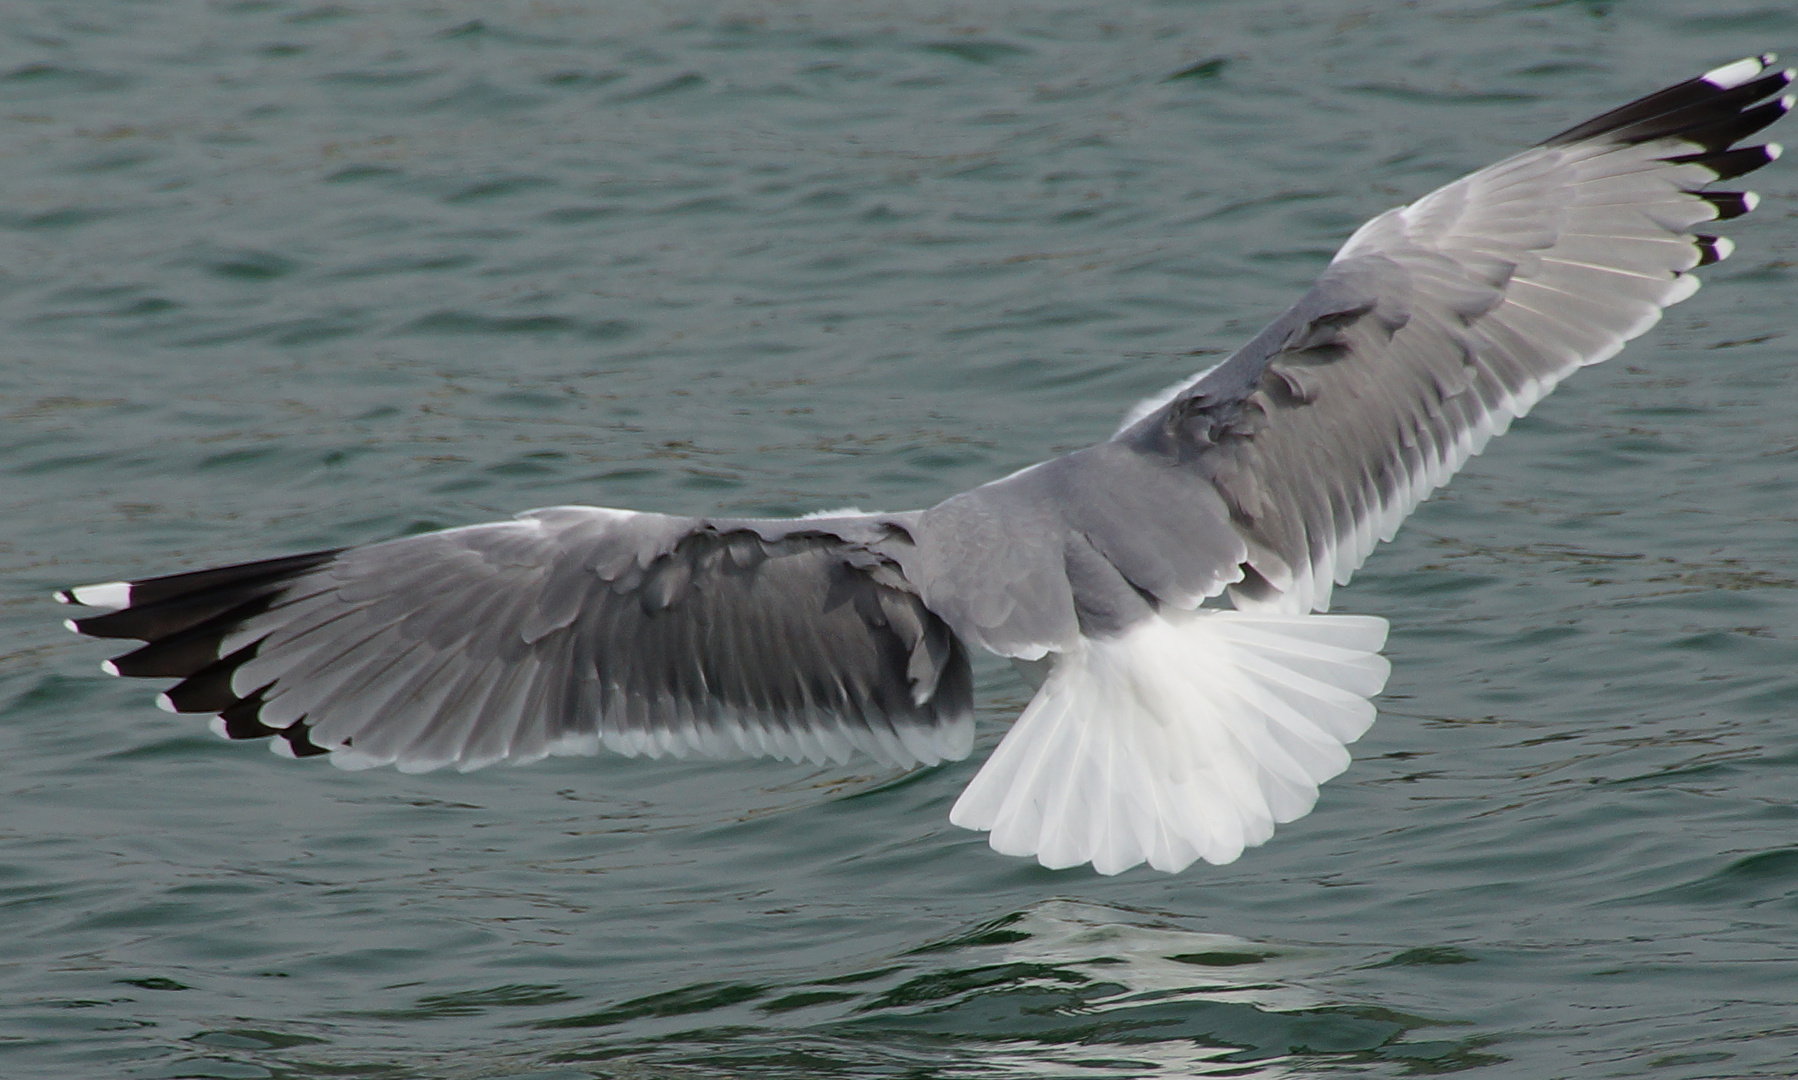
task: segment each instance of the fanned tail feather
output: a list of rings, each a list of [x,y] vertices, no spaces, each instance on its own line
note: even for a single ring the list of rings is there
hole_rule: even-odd
[[[1379,654],[1388,626],[1378,616],[1274,615],[1205,610],[1163,613],[1115,638],[1084,640],[1080,649],[1063,655],[1017,722],[958,800],[950,817],[959,826],[990,831],[990,846],[1003,854],[1036,856],[1045,867],[1060,868],[1090,862],[1100,874],[1115,874],[1145,861],[1157,869],[1175,873],[1198,859],[1222,865],[1271,837],[1274,826],[1306,815],[1315,803],[1318,785],[1348,767],[1347,745],[1362,735],[1376,717],[1370,698],[1383,688],[1390,666]]]

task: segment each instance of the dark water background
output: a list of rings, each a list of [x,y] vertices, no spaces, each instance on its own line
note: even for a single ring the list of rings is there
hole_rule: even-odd
[[[919,773],[600,758],[418,777],[282,761],[150,707],[154,688],[98,675],[105,648],[64,634],[51,588],[387,537],[566,501],[726,514],[917,506],[1107,433],[1128,404],[1232,348],[1294,297],[1358,221],[1622,100],[1749,52],[1798,49],[1798,6],[1755,0],[1197,3],[715,2],[6,3],[0,57],[0,1076],[260,1078],[1395,1076],[1789,1077],[1798,1071],[1798,378],[1793,353],[1798,172],[1785,162],[1753,178],[1767,204],[1730,228],[1741,249],[1651,335],[1564,388],[1420,511],[1338,602],[1392,618],[1395,672],[1377,724],[1313,813],[1234,865],[1104,879],[996,856],[946,810],[1025,697],[1002,667],[985,666],[977,759]]]

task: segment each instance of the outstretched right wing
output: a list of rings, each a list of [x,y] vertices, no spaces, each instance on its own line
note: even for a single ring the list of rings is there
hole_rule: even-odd
[[[882,548],[907,543],[903,515],[768,522],[715,521],[584,507],[557,507],[494,523],[214,570],[68,590],[60,600],[119,610],[70,622],[82,634],[147,642],[105,665],[113,675],[181,677],[158,702],[174,712],[219,714],[214,728],[233,738],[273,737],[272,746],[301,755],[327,753],[346,768],[394,764],[406,772],[593,751],[601,744],[624,754],[756,755],[841,762],[855,749],[900,766],[964,757],[972,747],[971,677],[965,648],[923,602]]]
[[[1729,255],[1729,240],[1690,231],[1702,223],[1747,212],[1757,203],[1752,193],[1707,190],[1776,159],[1778,144],[1735,146],[1790,110],[1792,72],[1766,72],[1771,56],[1741,60],[1621,107],[1368,222],[1347,241],[1311,292],[1229,360],[1139,410],[1115,438],[1192,461],[1221,491],[1250,554],[1231,596],[1239,608],[1293,612],[1328,609],[1332,584],[1345,584],[1379,540],[1389,539],[1412,509],[1571,372],[1610,357],[1699,287],[1693,269]]]

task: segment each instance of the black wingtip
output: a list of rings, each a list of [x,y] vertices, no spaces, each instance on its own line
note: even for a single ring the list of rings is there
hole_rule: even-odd
[[[228,739],[241,740],[267,737],[280,734],[281,729],[265,725],[260,721],[260,711],[265,702],[266,693],[273,685],[269,684],[238,700],[220,711],[218,724],[215,729],[221,729]]]
[[[274,739],[270,747],[285,756],[304,758],[330,754],[334,748],[318,745],[310,739],[311,724],[303,717],[284,728],[274,728],[261,722],[260,710],[264,706],[267,692],[273,687],[272,682],[243,697],[219,712],[213,730],[233,740]]]
[[[1743,147],[1716,153],[1704,152],[1667,158],[1669,162],[1680,164],[1695,164],[1703,166],[1712,172],[1714,180],[1730,180],[1754,171],[1780,158],[1784,148],[1778,143],[1771,142],[1763,145]]]
[[[58,601],[108,610],[72,620],[75,631],[93,637],[134,639],[153,643],[195,628],[236,610],[240,618],[252,615],[255,601],[269,601],[293,580],[335,558],[341,548],[129,582],[111,582],[62,590],[55,594]]]
[[[1705,234],[1698,234],[1693,237],[1700,251],[1699,266],[1709,266],[1727,258],[1734,252],[1734,244],[1729,238]]]
[[[1776,57],[1771,53],[1736,61],[1633,101],[1546,139],[1542,145],[1558,146],[1600,139],[1629,145],[1664,138],[1679,138],[1711,152],[1719,151],[1776,121],[1794,105],[1789,94],[1767,100],[1793,83],[1795,74],[1791,69],[1773,72],[1767,69]]]
[[[189,675],[162,695],[173,711],[179,713],[220,713],[240,700],[240,696],[232,690],[232,680],[236,670],[255,656],[260,643],[258,641],[226,657],[217,659]],[[115,663],[129,659],[122,656]]]
[[[221,655],[225,645],[247,622],[289,596],[291,588],[338,557],[340,548],[128,582],[111,582],[59,590],[52,595],[61,603],[105,610],[66,621],[70,629],[89,636],[144,641],[144,646],[112,658],[102,666],[109,674],[133,677],[176,677],[182,680],[158,696],[157,705],[167,711],[186,714],[217,713],[216,730],[231,739],[278,737],[279,749],[296,757],[310,757],[331,752],[310,740],[303,722],[281,730],[262,723],[261,712],[272,684],[242,695],[232,687],[238,670],[260,652],[261,638]]]
[[[311,726],[303,719],[276,733],[285,742],[287,750],[296,758],[306,758],[332,753],[332,748],[319,746],[308,738]]]
[[[1735,192],[1718,192],[1704,191],[1692,193],[1697,197],[1709,202],[1717,209],[1716,220],[1729,220],[1751,212],[1759,205],[1760,199],[1759,195],[1753,191]]]

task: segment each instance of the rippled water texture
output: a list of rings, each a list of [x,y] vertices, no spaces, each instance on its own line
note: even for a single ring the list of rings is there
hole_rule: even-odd
[[[970,1077],[1252,1076],[1789,1077],[1798,1050],[1798,419],[1793,344],[1798,175],[1788,160],[1754,177],[1767,204],[1730,228],[1740,251],[1648,337],[1565,387],[1420,512],[1338,600],[1392,618],[1395,673],[1378,723],[1314,812],[1232,866],[1103,878],[997,856],[946,811],[1026,694],[1004,667],[984,666],[977,758],[918,773],[599,758],[459,775],[348,774],[219,740],[96,669],[107,649],[63,633],[52,587],[389,537],[567,501],[728,514],[916,506],[1105,435],[1131,402],[1231,349],[1293,298],[1360,220],[1624,99],[1751,51],[1798,52],[1798,8],[1770,0],[1352,3],[556,2],[130,3],[13,3],[0,27],[0,563],[0,1076],[37,1078]]]

